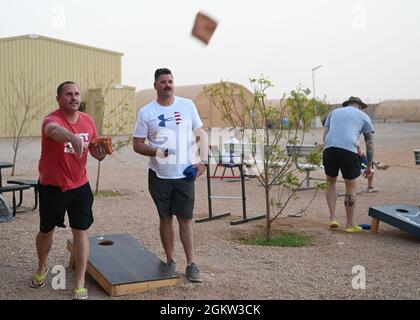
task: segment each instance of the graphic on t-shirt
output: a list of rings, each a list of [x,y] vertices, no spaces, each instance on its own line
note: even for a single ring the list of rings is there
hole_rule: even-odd
[[[64,153],[75,153],[75,151],[71,143],[72,142],[65,142],[64,147]],[[88,137],[89,137],[89,133],[78,133],[77,135],[82,138],[85,143],[89,142]]]
[[[161,120],[159,124],[160,127],[166,127],[166,122],[169,121],[173,121],[174,119],[175,118],[171,117],[165,119],[164,114],[160,114],[162,115],[158,116],[158,119]]]
[[[175,119],[177,126],[180,122],[181,124],[182,119],[181,118],[181,113],[179,112],[174,112]]]

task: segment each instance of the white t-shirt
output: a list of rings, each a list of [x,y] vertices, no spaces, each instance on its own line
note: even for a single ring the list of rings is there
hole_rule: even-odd
[[[168,179],[176,179],[185,178],[183,172],[185,168],[192,164],[196,163],[196,142],[193,130],[200,128],[203,124],[194,103],[189,99],[174,96],[174,101],[172,105],[168,106],[162,106],[158,104],[156,100],[150,103],[139,110],[133,136],[139,138],[147,138],[150,147],[155,148],[168,148],[175,153],[166,158],[150,157],[149,167],[154,171],[159,178]]]

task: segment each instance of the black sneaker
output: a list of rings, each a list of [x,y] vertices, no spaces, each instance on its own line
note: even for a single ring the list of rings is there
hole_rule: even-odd
[[[200,275],[200,272],[196,264],[194,263],[192,263],[186,267],[186,274],[189,281],[194,282],[202,282],[202,279]]]
[[[176,273],[176,262],[173,260],[169,260],[166,264],[169,269],[170,270],[174,273]]]

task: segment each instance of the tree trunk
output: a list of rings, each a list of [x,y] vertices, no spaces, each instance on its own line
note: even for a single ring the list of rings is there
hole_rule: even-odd
[[[13,160],[12,164],[13,164],[11,175],[12,176],[14,176],[16,164],[17,154],[19,146],[19,141],[17,141],[13,147],[14,151]]]
[[[95,192],[95,196],[97,196],[98,195],[99,187],[100,171],[101,161],[98,161],[97,176],[96,185]]]
[[[27,122],[28,117],[29,109],[30,106],[26,104],[25,107],[25,113],[22,121],[20,124],[20,126],[16,137],[14,137],[14,149],[13,166],[11,176],[14,176],[15,171],[15,167],[17,156],[18,150],[19,152],[20,142],[21,136],[24,128],[28,121]]]
[[[270,191],[270,184],[271,180],[270,173],[270,160],[267,154],[267,150],[269,150],[270,139],[270,135],[268,125],[268,120],[266,116],[265,118],[264,124],[265,138],[264,154],[265,168],[264,167],[265,175],[265,186],[266,214],[266,240],[269,242],[271,239],[271,222],[272,224],[271,215]]]
[[[265,189],[266,210],[266,240],[269,241],[271,240],[271,223],[272,223],[270,214],[271,214],[270,194],[270,190],[268,184]]]

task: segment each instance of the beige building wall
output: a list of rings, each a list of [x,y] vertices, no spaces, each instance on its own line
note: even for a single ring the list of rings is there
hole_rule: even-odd
[[[107,93],[103,88],[89,89],[88,98],[86,106],[86,112],[92,115],[95,121],[99,135],[130,135],[132,134],[135,122],[136,114],[134,106],[134,98],[135,88],[133,87],[123,86],[125,87],[111,88]]]
[[[204,85],[204,84],[188,86],[176,86],[174,94],[181,97],[187,98],[192,100],[196,106],[202,120],[204,127],[209,128],[225,128],[229,126],[224,121],[221,113],[219,110],[211,101],[207,96],[205,92],[210,87],[218,85],[218,83],[214,83]],[[138,109],[156,99],[156,91],[153,89],[146,89],[135,93],[135,100],[136,108]],[[228,85],[234,88],[235,93],[239,93],[240,90],[243,90],[246,100],[251,105],[253,101],[253,94],[246,88],[238,84],[229,82]]]
[[[23,136],[40,136],[42,117],[58,107],[55,99],[56,95],[56,88],[62,81],[71,80],[77,82],[80,86],[82,101],[86,103],[88,99],[89,89],[101,86],[121,84],[121,61],[122,53],[115,52],[64,41],[36,35],[25,35],[11,38],[0,38],[0,98],[0,123],[0,137],[10,137],[9,122],[6,115],[10,105],[15,106],[17,98],[14,92],[14,86],[19,87],[21,92],[24,87],[29,93],[29,100],[35,101],[39,107],[39,115],[24,129]],[[5,96],[10,97],[10,101],[6,101]],[[26,83],[22,84],[21,79]],[[18,110],[22,116],[22,111]]]

